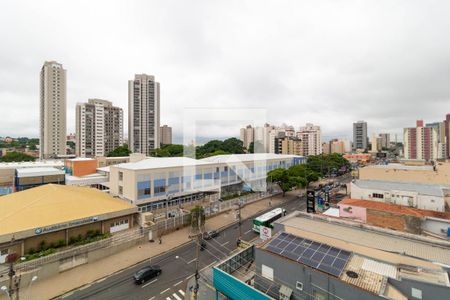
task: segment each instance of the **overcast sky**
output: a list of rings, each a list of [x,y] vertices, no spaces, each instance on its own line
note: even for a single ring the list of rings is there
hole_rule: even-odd
[[[255,108],[267,110],[267,122],[278,124],[283,122],[298,127],[308,122],[321,125],[324,138],[351,136],[353,121],[364,120],[368,121],[369,132],[401,132],[402,127],[412,126],[417,118],[422,118],[427,122],[444,120],[445,113],[450,113],[450,1],[337,1],[264,1],[260,0],[250,1],[166,1],[0,1],[0,136],[38,136],[39,120],[39,73],[44,60],[55,60],[63,64],[67,71],[67,132],[75,132],[75,104],[91,98],[106,99],[123,108],[127,117],[127,81],[139,72],[154,75],[161,85],[161,124],[172,125],[175,136],[181,136],[184,108]],[[204,124],[197,134],[209,137],[239,136],[239,127],[252,120],[250,115],[248,120]]]

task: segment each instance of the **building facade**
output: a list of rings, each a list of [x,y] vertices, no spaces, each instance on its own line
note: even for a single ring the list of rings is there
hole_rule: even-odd
[[[132,152],[141,153],[149,156],[153,150],[159,148],[160,142],[159,132],[160,128],[160,84],[156,82],[154,76],[143,74],[136,74],[134,80],[130,80],[128,86],[129,96],[128,109],[129,107],[128,131],[129,147]]]
[[[127,163],[114,166],[110,166],[110,191],[113,196],[117,196],[138,206],[141,211],[150,211],[167,208],[166,203],[168,203],[168,210],[176,210],[185,203],[189,203],[208,194],[213,199],[218,199],[221,195],[232,194],[245,190],[266,191],[266,175],[268,171],[306,162],[303,157],[291,155],[261,154],[241,154],[239,155],[220,155],[198,160],[185,157],[173,157],[145,159],[140,161]]]
[[[354,151],[359,150],[368,150],[368,140],[367,123],[364,121],[359,121],[355,123],[353,123],[353,149]]]
[[[78,103],[76,107],[76,155],[80,157],[88,157],[105,156],[116,148],[123,144],[123,109],[113,106],[111,101],[96,99],[89,99],[87,103]]]
[[[160,127],[160,132],[161,144],[163,145],[167,145],[172,144],[172,127],[169,127],[168,125],[164,125]]]
[[[302,141],[303,145],[303,156],[318,155],[322,153],[321,131],[320,126],[316,126],[308,122],[305,127],[300,127],[299,131],[296,133],[297,137]]]
[[[254,142],[254,129],[251,125],[247,125],[245,128],[241,128],[240,131],[240,139],[243,143],[243,146],[247,149],[249,149],[250,145],[250,144]]]
[[[41,69],[40,76],[40,159],[54,158],[61,156],[66,155],[66,71],[61,64],[54,61],[46,61]]]
[[[303,153],[303,145],[301,140],[295,137],[288,137],[286,136],[282,138],[275,138],[275,153],[278,154],[299,155],[300,157]]]
[[[443,157],[439,157],[438,144],[438,132],[435,127],[424,127],[423,120],[418,120],[416,123],[416,127],[410,128],[404,128],[404,155],[405,159],[418,160],[423,160],[428,161],[435,160]]]
[[[378,136],[381,138],[381,145],[382,149],[389,149],[391,147],[390,144],[390,134],[388,133],[382,133]]]

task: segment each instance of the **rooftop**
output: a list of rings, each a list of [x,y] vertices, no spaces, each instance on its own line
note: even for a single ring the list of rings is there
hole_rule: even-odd
[[[271,153],[254,153],[252,154],[239,154],[219,155],[213,156],[202,159],[199,161],[203,161],[217,163],[229,163],[242,162],[259,160],[282,159],[302,158],[301,156],[291,155],[277,154]]]
[[[98,190],[91,188],[48,184],[42,186],[11,194],[2,197],[0,203],[0,236],[7,234],[11,234],[22,231],[52,225],[99,215],[127,210],[131,212],[137,211],[136,207],[124,201],[115,198]]]
[[[17,176],[20,177],[28,177],[41,176],[58,175],[62,175],[66,173],[63,170],[52,167],[36,167],[34,168],[19,168],[15,171],[17,171]]]
[[[387,211],[395,213],[410,215],[421,217],[431,217],[450,220],[450,213],[446,212],[441,212],[425,210],[418,209],[410,207],[392,204],[375,201],[368,200],[352,199],[345,199],[337,204],[352,205],[372,209],[382,211]]]
[[[357,252],[356,249],[360,246],[364,249],[368,248],[382,250],[384,254],[380,257],[384,259],[388,257],[388,253],[395,254],[401,254],[391,258],[392,262],[408,264],[422,262],[436,262],[450,266],[450,242],[436,240],[411,234],[394,231],[395,230],[384,229],[347,220],[343,220],[316,215],[309,214],[297,211],[275,222],[285,226],[286,231],[291,229],[296,232],[306,237],[310,235],[315,237],[325,243],[330,239],[341,241],[342,248],[351,251]],[[368,255],[367,250],[363,250],[361,254]],[[430,267],[431,264],[427,263],[426,266]]]
[[[428,165],[424,166],[419,166],[407,165],[395,163],[390,163],[392,164],[382,165],[374,165],[368,166],[365,168],[370,168],[389,169],[403,170],[422,171],[433,171],[433,167]]]
[[[74,158],[66,159],[69,161],[91,161],[96,159],[92,158],[78,157],[77,157],[78,158]]]
[[[356,180],[352,183],[361,188],[368,189],[378,189],[388,191],[396,190],[416,192],[423,195],[428,195],[442,197],[444,197],[443,188],[450,189],[450,186],[446,186],[430,184],[411,183],[405,182],[382,181],[378,180]]]
[[[64,166],[64,161],[62,160],[42,160],[44,161],[26,162],[4,162],[0,163],[0,169],[11,169],[21,168],[42,167],[60,167]]]
[[[186,157],[157,157],[153,158],[149,158],[145,159],[135,162],[122,163],[114,166],[119,168],[133,170],[150,169],[165,168],[187,166],[208,165],[208,163],[203,161],[190,158]]]

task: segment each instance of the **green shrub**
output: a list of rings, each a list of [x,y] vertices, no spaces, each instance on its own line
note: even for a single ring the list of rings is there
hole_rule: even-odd
[[[58,248],[66,246],[66,243],[64,239],[59,239],[61,240],[58,240],[56,247]]]
[[[32,254],[36,253],[36,250],[34,248],[30,248],[28,252],[28,254],[32,255]]]
[[[39,251],[45,250],[46,245],[46,241],[44,240],[42,240],[39,244]]]

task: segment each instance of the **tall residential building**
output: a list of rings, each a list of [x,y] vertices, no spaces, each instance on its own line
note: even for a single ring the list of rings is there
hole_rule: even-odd
[[[132,152],[144,154],[148,156],[154,149],[159,148],[160,142],[159,132],[160,128],[160,84],[155,81],[155,77],[151,75],[141,74],[136,74],[134,80],[130,80],[128,85],[129,95],[129,101],[128,105],[129,109],[128,130],[129,145]]]
[[[247,150],[252,142],[254,142],[254,129],[251,125],[247,125],[245,128],[241,128],[240,131],[240,139],[243,143],[243,148],[244,146]]]
[[[357,121],[359,122],[353,123],[353,150],[358,150],[356,149],[363,150],[368,150],[368,142],[367,127],[367,123],[364,121]]]
[[[381,136],[374,133],[372,134],[371,145],[371,152],[378,152],[382,150],[382,138]]]
[[[390,134],[388,133],[382,133],[378,136],[381,138],[381,146],[382,150],[383,148],[388,149],[390,148]]]
[[[295,137],[286,136],[282,137],[279,137],[275,138],[275,153],[278,154],[301,155],[302,155],[303,151],[302,141]]]
[[[307,123],[305,127],[301,127],[297,133],[297,138],[301,139],[303,144],[303,156],[318,155],[322,153],[321,131],[320,126],[314,126],[313,124]]]
[[[160,127],[160,138],[161,144],[166,145],[172,144],[172,128],[167,125],[164,125]]]
[[[446,114],[446,119],[442,122],[444,122],[445,140],[446,145],[445,150],[445,156],[447,159],[450,158],[450,114]]]
[[[87,103],[78,103],[76,107],[76,155],[82,157],[92,157],[105,156],[115,149],[123,144],[123,112],[122,108],[114,107],[110,101],[98,99],[89,99]]]
[[[422,120],[417,120],[415,128],[404,128],[404,157],[407,159],[413,159],[429,161],[439,158],[438,151],[438,133],[436,129],[432,127],[424,127]]]
[[[66,154],[66,71],[61,64],[54,61],[46,61],[41,69],[40,76],[40,159],[54,158]]]

